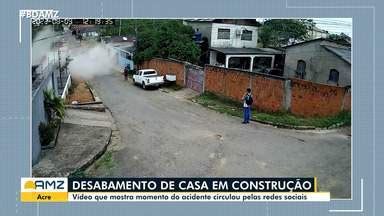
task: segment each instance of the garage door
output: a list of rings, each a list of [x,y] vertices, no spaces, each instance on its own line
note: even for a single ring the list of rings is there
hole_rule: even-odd
[[[185,64],[186,70],[186,85],[187,87],[200,93],[204,92],[203,91],[204,79],[204,71],[203,67],[200,67],[195,65],[187,64],[186,66]]]

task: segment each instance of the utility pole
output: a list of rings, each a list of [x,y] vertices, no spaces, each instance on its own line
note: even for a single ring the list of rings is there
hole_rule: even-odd
[[[62,76],[61,61],[60,48],[58,48],[58,61],[59,71],[60,85],[61,89],[63,87],[62,80]]]

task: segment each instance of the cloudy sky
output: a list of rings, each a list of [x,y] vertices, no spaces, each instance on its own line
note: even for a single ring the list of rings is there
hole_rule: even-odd
[[[317,27],[321,29],[325,30],[331,33],[335,33],[337,34],[344,33],[351,37],[352,37],[352,18],[310,18],[313,19],[316,24]],[[259,18],[258,21],[262,21],[266,19],[264,18]]]
[[[331,33],[338,33],[336,34],[344,33],[352,37],[352,18],[313,18],[313,19],[316,24],[316,25],[318,28],[326,30]]]

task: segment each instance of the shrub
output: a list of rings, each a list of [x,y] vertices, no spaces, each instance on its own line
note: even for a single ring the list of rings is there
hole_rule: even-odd
[[[65,108],[64,100],[54,94],[53,90],[46,90],[42,93],[44,93],[44,103],[45,107],[48,117],[48,121],[56,121],[54,120],[59,119],[61,120],[64,118]]]
[[[55,134],[55,124],[51,122],[46,123],[42,122],[39,125],[39,130],[40,142],[42,146],[44,146],[48,145],[54,140]]]

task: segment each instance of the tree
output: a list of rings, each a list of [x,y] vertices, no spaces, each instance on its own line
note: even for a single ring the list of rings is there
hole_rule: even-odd
[[[350,44],[351,38],[349,36],[343,33],[339,34],[331,34],[328,36],[328,40],[329,39],[336,42],[337,43],[347,46],[351,46],[351,42]]]
[[[172,58],[193,63],[195,63],[199,60],[200,51],[199,47],[194,43],[192,39],[194,32],[192,28],[183,24],[181,20],[121,20],[121,24],[117,20],[116,26],[110,27],[112,26],[107,27],[102,30],[102,35],[127,35],[133,35],[137,37],[136,51],[134,57],[135,64],[139,64],[144,61],[155,57],[168,58]]]
[[[302,40],[308,38],[308,31],[312,29],[314,25],[313,21],[308,19],[269,19],[264,22],[260,30],[259,35],[259,41],[262,43],[263,47],[280,47],[288,44],[290,40],[295,40],[293,41]]]

